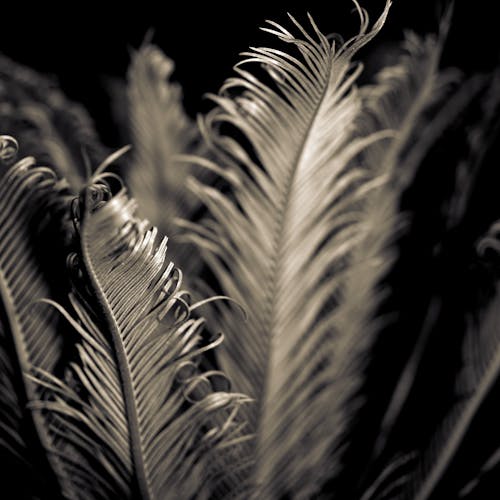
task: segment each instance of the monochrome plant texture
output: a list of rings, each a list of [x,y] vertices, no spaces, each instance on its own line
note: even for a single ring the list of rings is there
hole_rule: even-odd
[[[395,59],[368,76],[361,61],[390,14],[390,0],[374,22],[355,0],[360,32],[345,41],[324,34],[310,15],[303,24],[291,16],[286,26],[269,21],[263,29],[271,36],[269,47],[250,47],[216,95],[208,95],[213,107],[195,122],[183,111],[180,85],[170,81],[174,63],[148,40],[133,54],[123,90],[129,145],[115,152],[102,145],[85,108],[69,101],[51,80],[0,56],[0,459],[6,498],[65,499],[179,499],[208,498],[406,500],[490,498],[485,491],[496,486],[500,456],[497,395],[500,366],[500,208],[493,194],[496,164],[493,156],[500,106],[500,72],[467,76],[441,63],[453,12],[446,9],[436,34],[407,33]]]

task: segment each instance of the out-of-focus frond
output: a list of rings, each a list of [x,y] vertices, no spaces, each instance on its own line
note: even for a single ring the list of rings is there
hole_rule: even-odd
[[[377,493],[367,498],[385,499],[390,498],[452,498],[458,494],[458,486],[446,482],[445,475],[463,446],[473,421],[481,421],[480,411],[497,376],[498,368],[495,364],[496,340],[494,328],[489,323],[495,315],[495,306],[490,289],[496,275],[489,268],[481,272],[488,283],[480,283],[485,279],[474,270],[477,258],[472,251],[475,238],[478,213],[487,221],[489,216],[478,205],[476,176],[485,168],[484,161],[494,129],[498,130],[497,111],[500,105],[499,80],[497,75],[477,76],[463,82],[448,98],[445,104],[427,119],[425,136],[434,130],[436,136],[434,150],[412,151],[423,146],[418,138],[407,148],[401,159],[426,156],[421,166],[422,174],[417,194],[428,191],[424,180],[431,179],[441,186],[439,198],[427,200],[432,210],[423,217],[417,213],[422,234],[429,233],[425,242],[419,241],[422,249],[413,253],[413,260],[422,252],[433,267],[430,271],[434,281],[427,291],[431,299],[422,314],[424,318],[408,359],[404,364],[383,419],[375,449],[377,455],[381,453],[400,414],[406,409],[404,424],[399,428],[399,438],[417,427],[421,437],[416,440],[408,439],[410,446],[419,451],[412,467],[401,473],[395,473],[390,480],[380,482]],[[414,411],[421,407],[424,396],[435,410],[415,424]],[[490,235],[482,240],[481,247],[496,246],[494,225]],[[486,300],[489,304],[486,312],[478,311]],[[472,228],[470,216],[474,211],[477,219]],[[456,348],[463,344],[462,361]],[[438,162],[439,154],[444,151],[447,155]],[[413,293],[422,294],[417,284]],[[435,387],[429,387],[430,380],[436,380]],[[440,405],[431,402],[437,399],[445,402]],[[444,362],[439,353],[449,356]],[[456,288],[458,284],[464,288],[460,293]],[[424,136],[423,144],[431,144]],[[473,458],[471,454],[467,460],[472,464]],[[467,128],[461,125],[465,119]],[[411,289],[406,292],[413,297]]]
[[[0,130],[14,136],[20,141],[23,155],[32,155],[40,162],[49,166],[64,176],[74,190],[78,191],[86,178],[88,166],[100,162],[107,154],[105,149],[101,144],[94,128],[91,118],[82,106],[68,100],[58,88],[55,82],[31,69],[20,65],[0,54]]]
[[[175,64],[155,46],[147,44],[134,53],[128,72],[128,83],[127,90],[129,117],[130,139],[133,146],[133,156],[127,171],[127,179],[132,195],[138,200],[141,213],[157,226],[161,234],[169,235],[172,257],[189,277],[196,267],[198,259],[194,258],[192,247],[177,242],[175,235],[179,232],[173,221],[178,217],[189,217],[200,204],[186,188],[186,180],[193,172],[194,166],[178,160],[178,155],[187,155],[201,151],[198,131],[184,111],[182,104],[182,92],[179,84],[169,81]]]
[[[471,320],[463,342],[463,365],[456,379],[456,390],[459,398],[449,411],[433,437],[430,444],[422,455],[422,459],[408,483],[404,498],[414,498],[420,500],[425,500],[431,497],[461,446],[473,421],[477,416],[482,405],[497,381],[500,373],[500,296],[497,283],[496,294],[484,311],[480,312],[479,317]],[[493,225],[488,233],[478,244],[479,254],[492,250],[497,253],[499,249],[499,233],[500,225],[498,222]]]
[[[422,157],[446,126],[447,121],[432,123],[432,119],[443,105],[443,97],[450,93],[450,85],[457,82],[460,76],[457,70],[450,69],[441,72],[439,68],[443,46],[449,27],[451,10],[442,19],[440,32],[437,36],[431,34],[421,37],[411,32],[407,33],[403,48],[403,52],[396,64],[382,69],[377,75],[374,84],[365,86],[361,90],[364,101],[365,111],[358,126],[368,132],[386,129],[397,131],[394,138],[389,144],[380,142],[373,144],[362,153],[364,163],[371,168],[385,168],[389,172],[399,169],[395,182],[405,187],[411,182],[419,165],[417,158],[409,164],[408,157],[412,151]],[[429,128],[427,134],[422,134],[422,128]],[[421,140],[420,135],[426,135],[427,141]],[[419,141],[419,146],[415,145],[415,140]],[[417,129],[421,134],[416,136]],[[461,108],[456,108],[457,114]]]
[[[61,356],[62,340],[57,325],[57,316],[53,313],[48,314],[33,302],[52,295],[51,280],[43,261],[43,251],[48,252],[47,244],[43,242],[45,231],[57,215],[65,197],[66,184],[47,168],[36,166],[34,159],[29,157],[17,162],[5,172],[1,172],[0,199],[0,389],[0,444],[3,449],[2,456],[10,466],[18,462],[24,472],[14,470],[10,473],[19,480],[24,476],[33,489],[33,495],[46,495],[44,480],[50,483],[51,474],[42,446],[49,449],[53,446],[47,431],[47,422],[37,414],[32,414],[25,408],[29,402],[42,396],[39,387],[28,377],[35,365],[50,373],[54,372]],[[11,138],[2,136],[1,140],[2,158],[7,160],[5,152],[13,143]],[[49,461],[57,476],[61,475],[57,457],[49,455]],[[50,251],[56,251],[57,242]],[[5,481],[13,479],[9,474]]]
[[[411,33],[407,34],[403,53],[395,65],[383,69],[377,76],[374,84],[364,87],[360,90],[364,98],[365,112],[361,116],[359,125],[361,129],[371,133],[388,128],[394,131],[394,137],[387,141],[375,143],[362,152],[360,160],[367,169],[384,171],[389,178],[388,187],[380,192],[380,200],[374,201],[374,207],[367,216],[378,214],[378,209],[391,199],[391,212],[397,215],[402,194],[414,178],[420,164],[418,160],[425,156],[447,126],[465,106],[469,98],[457,99],[452,108],[442,111],[444,101],[451,93],[453,84],[458,81],[459,76],[456,70],[440,71],[439,66],[445,36],[450,18],[446,15],[441,26],[441,33],[437,36],[431,35],[421,38]],[[401,376],[383,416],[375,445],[375,455],[380,454],[406,400],[415,372],[409,371]],[[471,100],[477,90],[476,85],[469,89]],[[435,308],[431,308],[430,320],[435,317]],[[376,232],[380,223],[370,223]],[[408,363],[408,370],[416,367],[415,363]],[[403,213],[398,216],[403,220],[409,216]],[[363,336],[363,328],[358,332]],[[420,132],[422,128],[426,129],[425,133]]]

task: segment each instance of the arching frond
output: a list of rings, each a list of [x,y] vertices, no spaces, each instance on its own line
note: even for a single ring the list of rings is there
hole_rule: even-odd
[[[224,489],[238,465],[233,452],[245,439],[237,414],[240,406],[249,399],[245,396],[228,392],[222,372],[203,369],[199,364],[204,352],[221,343],[221,338],[205,340],[202,332],[204,319],[191,316],[187,294],[181,290],[181,272],[166,260],[167,238],[158,241],[158,230],[136,216],[136,204],[121,187],[115,194],[111,189],[107,174],[103,174],[82,193],[80,207],[76,214],[80,237],[80,251],[70,259],[79,278],[70,297],[74,312],[73,316],[56,303],[50,303],[63,314],[79,334],[78,359],[72,364],[66,384],[39,369],[39,383],[52,391],[53,399],[38,402],[37,408],[54,416],[53,434],[59,437],[58,452],[65,460],[70,471],[68,481],[72,482],[78,498],[202,498],[213,490]]]
[[[57,327],[57,316],[52,313],[48,314],[33,303],[37,300],[52,295],[51,285],[42,254],[48,250],[43,241],[45,229],[57,212],[57,206],[62,202],[65,185],[48,168],[36,166],[34,159],[29,157],[19,161],[6,171],[1,173],[0,198],[0,391],[0,441],[7,464],[19,463],[24,472],[14,470],[10,472],[20,480],[23,474],[31,485],[34,495],[48,494],[42,490],[55,486],[44,485],[43,474],[48,484],[51,474],[42,446],[50,449],[52,444],[47,432],[47,423],[38,415],[32,415],[26,409],[27,402],[41,397],[41,390],[28,378],[33,366],[38,366],[50,373],[54,372],[61,356],[62,340]],[[12,143],[12,139],[2,135],[1,147],[3,154]],[[54,471],[59,476],[60,468],[56,457],[48,456]],[[50,251],[56,250],[57,244]],[[6,480],[13,479],[9,475]]]

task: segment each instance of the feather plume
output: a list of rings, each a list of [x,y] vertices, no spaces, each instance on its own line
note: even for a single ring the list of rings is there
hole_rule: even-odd
[[[58,453],[65,458],[71,472],[67,481],[72,481],[78,498],[130,498],[157,499],[202,497],[213,489],[220,492],[231,480],[231,472],[239,466],[233,453],[246,439],[237,415],[239,407],[249,399],[245,396],[228,392],[221,371],[203,369],[200,364],[203,353],[221,343],[222,337],[206,341],[202,333],[204,320],[191,314],[187,293],[180,290],[182,273],[166,260],[166,237],[158,242],[158,230],[136,216],[136,204],[121,186],[115,192],[110,186],[115,180],[112,174],[99,174],[82,194],[75,215],[80,237],[80,251],[69,259],[77,277],[70,298],[75,315],[53,302],[48,302],[63,314],[79,334],[78,359],[72,364],[66,384],[42,370],[38,370],[38,382],[53,393],[52,399],[38,402],[34,407],[53,416],[53,433],[59,437]]]

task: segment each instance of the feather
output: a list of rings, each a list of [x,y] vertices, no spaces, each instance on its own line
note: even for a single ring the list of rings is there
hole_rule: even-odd
[[[185,223],[217,278],[224,293],[243,305],[249,314],[247,324],[235,323],[232,311],[222,312],[220,327],[228,337],[220,356],[221,364],[239,390],[256,398],[259,404],[249,414],[257,435],[256,468],[251,481],[257,496],[276,499],[290,494],[297,498],[310,498],[340,468],[338,446],[352,414],[345,407],[360,383],[358,370],[346,377],[350,364],[356,364],[372,333],[364,324],[378,302],[375,286],[383,271],[387,240],[394,232],[391,198],[371,218],[367,216],[387,179],[384,172],[369,171],[353,161],[370,144],[393,135],[388,130],[362,136],[352,125],[362,116],[362,97],[354,85],[361,68],[350,61],[358,49],[373,38],[383,25],[390,3],[369,32],[367,14],[356,3],[361,19],[361,32],[339,49],[321,34],[312,20],[313,35],[308,34],[294,19],[300,39],[273,22],[266,30],[297,49],[299,57],[271,48],[254,48],[236,68],[238,76],[227,81],[219,96],[212,96],[218,106],[206,117],[203,132],[217,159],[215,166],[231,186],[230,196],[196,182],[191,185],[211,212],[213,218],[202,226]],[[251,62],[259,63],[274,83],[271,88],[242,67]],[[233,125],[253,147],[251,152],[218,130]],[[353,329],[364,333],[363,346],[354,346]],[[383,225],[370,227],[375,221]]]
[[[35,166],[35,160],[29,157],[15,163],[2,177],[0,189],[0,293],[2,314],[0,318],[0,395],[0,442],[9,461],[16,461],[26,467],[26,474],[39,484],[33,485],[34,489],[51,488],[50,484],[43,486],[43,475],[53,481],[42,446],[50,449],[52,445],[47,432],[47,423],[35,413],[32,417],[25,407],[28,402],[41,397],[39,387],[30,380],[29,375],[35,364],[51,374],[60,360],[63,345],[55,314],[47,314],[32,302],[52,294],[42,257],[40,244],[48,224],[47,214],[55,216],[66,186],[48,168]],[[11,157],[15,145],[10,137],[1,136],[2,155],[5,159],[5,149],[13,145],[8,156]],[[49,455],[48,459],[57,476],[60,472],[60,467],[56,457]]]
[[[38,161],[51,167],[66,178],[72,188],[77,191],[80,189],[87,174],[88,164],[95,164],[108,154],[106,149],[101,145],[90,116],[82,106],[68,100],[51,79],[21,65],[0,54],[0,99],[2,103],[0,110],[0,130],[8,131],[20,141],[23,154],[36,157]]]
[[[128,197],[123,186],[113,191],[114,174],[99,174],[80,196],[80,208],[75,212],[80,238],[80,251],[69,259],[76,279],[70,298],[74,315],[54,302],[48,302],[65,316],[79,335],[78,358],[72,365],[66,383],[38,370],[38,382],[52,392],[52,398],[37,402],[36,408],[53,416],[53,433],[59,437],[58,452],[72,470],[69,479],[78,498],[202,498],[212,490],[219,492],[237,480],[239,463],[233,458],[234,453],[246,440],[238,414],[239,407],[249,401],[246,396],[229,392],[223,384],[225,377],[220,371],[204,371],[199,363],[205,352],[218,345],[223,338],[205,340],[202,333],[204,320],[191,314],[187,294],[180,289],[182,273],[166,260],[166,237],[158,242],[158,230],[136,216],[136,202]]]

